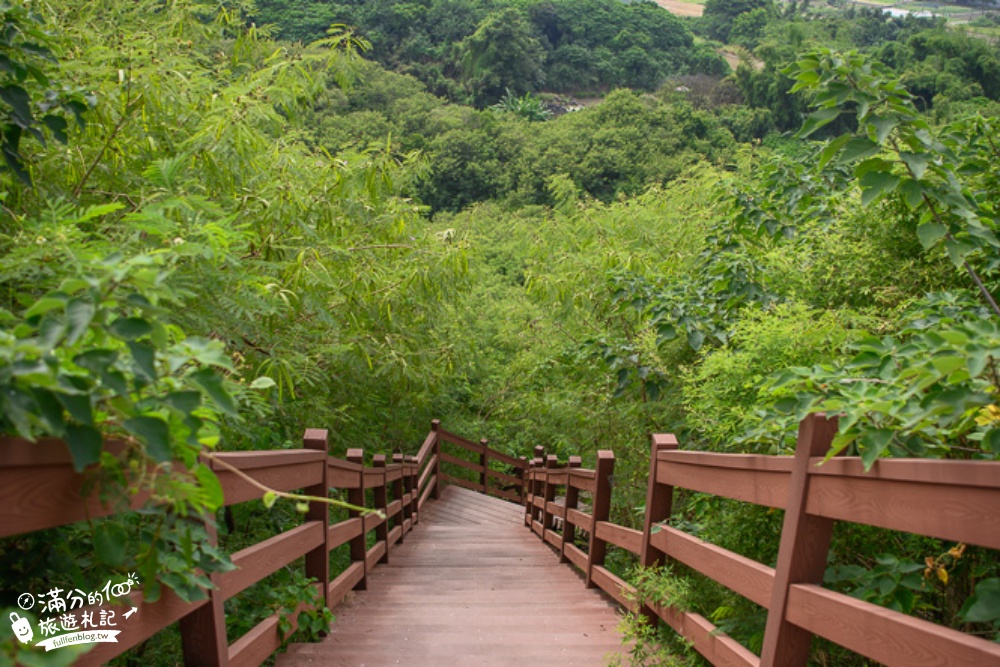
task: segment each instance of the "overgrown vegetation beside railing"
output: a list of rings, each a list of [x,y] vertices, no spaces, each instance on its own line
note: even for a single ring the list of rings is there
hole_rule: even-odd
[[[982,578],[962,606],[960,630],[941,626],[926,607],[913,607],[912,577],[904,581],[884,567],[878,585],[900,594],[889,603],[839,591],[827,565],[835,525],[844,522],[930,536],[956,544],[942,556],[926,560],[925,577],[947,581],[948,568],[970,548],[985,548],[994,562],[1000,546],[1000,469],[998,462],[889,459],[870,464],[859,457],[829,457],[838,421],[814,414],[801,423],[795,457],[708,453],[680,450],[672,435],[653,435],[643,531],[609,523],[614,457],[610,451],[600,451],[594,471],[582,469],[578,457],[561,466],[554,456],[535,458],[526,474],[526,525],[557,550],[560,558],[585,572],[587,585],[602,588],[638,619],[664,622],[714,665],[806,666],[815,635],[885,665],[942,664],[971,667],[1000,661],[1000,644],[984,638],[1000,633],[1000,607],[997,603],[998,578]],[[684,516],[673,512],[674,488],[785,511],[781,532],[760,537],[780,544],[774,567],[701,540],[684,529]],[[700,573],[767,610],[760,656],[729,636],[721,626],[689,608],[692,602],[680,570]],[[603,564],[610,544],[634,554],[640,567],[635,586],[614,575]],[[638,633],[637,654],[649,651],[655,640],[645,631]],[[651,568],[666,568],[667,578]]]

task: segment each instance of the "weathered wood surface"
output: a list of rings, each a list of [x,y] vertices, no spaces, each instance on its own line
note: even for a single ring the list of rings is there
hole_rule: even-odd
[[[581,575],[563,565],[524,528],[523,507],[453,486],[447,488],[439,501],[428,503],[421,514],[420,527],[392,552],[391,562],[368,574],[368,591],[360,592],[335,610],[337,619],[323,643],[294,645],[287,654],[278,656],[278,667],[327,666],[435,665],[605,665],[609,654],[622,654],[617,606],[606,596],[584,587]]]

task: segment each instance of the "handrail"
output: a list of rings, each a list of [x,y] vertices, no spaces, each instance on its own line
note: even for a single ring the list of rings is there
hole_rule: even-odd
[[[436,419],[416,456],[374,457],[372,466],[364,466],[362,449],[350,449],[345,460],[328,456],[328,432],[322,429],[306,429],[302,449],[215,453],[208,463],[219,479],[226,506],[261,498],[261,491],[243,476],[281,492],[304,488],[307,495],[325,497],[329,488],[347,490],[350,503],[383,511],[386,517],[350,515],[346,520],[331,523],[326,503],[312,502],[302,524],[235,553],[230,557],[238,569],[210,576],[215,587],[205,600],[187,604],[167,589],[157,603],[136,602],[139,612],[122,627],[116,643],[98,643],[76,662],[82,666],[103,664],[179,620],[186,662],[212,666],[260,664],[280,647],[279,614],[271,615],[231,644],[226,636],[223,602],[298,559],[305,557],[305,575],[315,579],[318,595],[329,608],[338,605],[350,591],[367,587],[367,575],[377,564],[388,562],[393,548],[417,525],[424,502],[441,491],[439,423]],[[117,510],[101,504],[98,487],[85,496],[81,493],[89,471],[75,473],[66,443],[53,438],[30,442],[17,438],[0,438],[0,487],[5,502],[0,503],[0,538],[115,514]],[[329,572],[329,551],[346,544],[351,545],[351,562],[340,573]],[[130,509],[140,508],[148,499],[148,493],[130,498]],[[375,531],[375,544],[368,549],[366,534]],[[297,628],[297,612],[290,617],[293,632]],[[121,445],[109,440],[106,449],[121,449]],[[373,502],[366,502],[366,489],[371,490]]]
[[[582,569],[588,586],[601,588],[629,610],[668,624],[714,665],[802,667],[806,664],[812,636],[820,636],[886,665],[945,664],[958,667],[1000,663],[1000,645],[823,588],[822,583],[834,521],[847,521],[1000,549],[1000,462],[881,459],[866,473],[859,459],[842,456],[820,465],[836,431],[836,420],[813,414],[801,423],[796,455],[784,457],[680,451],[673,435],[653,435],[644,528],[641,532],[609,522],[614,454],[601,450],[594,470],[577,469],[572,458],[565,469],[552,457],[536,455],[525,475],[525,524],[545,542],[554,546],[561,560]],[[752,653],[700,615],[650,601],[640,607],[635,601],[635,589],[603,567],[608,545],[632,552],[645,567],[677,560],[769,610],[761,657]],[[713,545],[668,525],[675,486],[785,510],[777,566],[773,568]],[[574,545],[577,530],[590,534],[587,553]],[[592,508],[588,513],[579,507],[579,492],[590,492]],[[565,502],[554,503],[558,490],[565,489]],[[563,519],[562,533],[557,532],[556,518]]]

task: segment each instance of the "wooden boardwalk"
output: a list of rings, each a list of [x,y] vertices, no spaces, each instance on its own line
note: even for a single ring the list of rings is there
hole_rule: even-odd
[[[368,573],[368,591],[358,592],[335,610],[336,621],[323,643],[294,645],[276,660],[278,667],[324,666],[377,667],[388,665],[469,666],[606,665],[611,657],[623,654],[617,605],[602,592],[584,587],[581,575],[565,565],[524,526],[524,507],[450,485],[439,500],[426,503],[417,528],[391,552],[390,563]]]

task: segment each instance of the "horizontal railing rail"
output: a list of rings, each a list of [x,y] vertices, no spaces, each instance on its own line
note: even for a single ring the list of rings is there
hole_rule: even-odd
[[[795,456],[744,455],[681,451],[672,435],[653,435],[644,529],[640,531],[609,522],[614,458],[612,451],[599,451],[594,471],[580,468],[578,458],[561,467],[553,456],[543,458],[539,447],[525,475],[525,524],[545,542],[555,547],[562,561],[571,563],[584,572],[588,586],[601,588],[628,610],[667,623],[714,665],[789,667],[806,666],[812,637],[820,636],[868,658],[890,666],[943,665],[968,667],[1000,663],[1000,645],[821,587],[835,521],[847,521],[1000,550],[1000,462],[891,459],[877,461],[867,473],[857,457],[839,457],[822,463],[836,430],[836,420],[813,414],[802,423]],[[638,606],[634,588],[604,567],[608,545],[630,551],[644,567],[676,561],[694,569],[768,610],[762,655],[758,657],[699,614],[669,607],[669,601]],[[777,565],[773,568],[701,540],[667,524],[671,514],[674,487],[785,510]],[[589,534],[587,552],[576,546],[578,530]],[[580,508],[580,493],[590,495],[590,512]],[[562,520],[562,533],[556,531],[557,519]]]
[[[140,592],[132,593],[138,613],[121,627],[116,643],[98,643],[76,662],[81,665],[101,665],[179,621],[185,662],[200,665],[260,665],[281,646],[280,617],[276,612],[230,643],[227,635],[222,603],[303,557],[305,576],[315,579],[318,596],[330,609],[339,604],[350,591],[367,588],[367,574],[380,563],[388,563],[392,550],[419,521],[420,512],[429,498],[438,497],[443,483],[441,441],[445,438],[464,446],[471,442],[440,430],[436,419],[416,456],[374,456],[371,465],[365,467],[362,449],[350,449],[344,459],[328,456],[328,433],[321,429],[306,429],[302,449],[214,453],[208,463],[219,477],[225,507],[261,498],[263,493],[256,483],[277,491],[303,490],[308,496],[327,497],[329,489],[346,491],[350,504],[380,510],[383,515],[349,512],[348,518],[332,523],[327,503],[311,502],[302,524],[230,555],[236,569],[210,576],[214,586],[207,599],[189,604],[167,589],[157,602],[145,602]],[[48,438],[34,443],[15,438],[0,439],[0,538],[112,515],[117,510],[100,502],[100,488],[83,492],[92,471],[75,472],[66,443]],[[349,544],[350,563],[339,572],[330,572],[330,551]],[[477,453],[517,465],[516,460],[472,442]],[[130,498],[129,509],[139,509],[150,499],[148,494],[140,493]],[[293,632],[296,628],[298,612],[308,608],[302,605],[290,617]],[[113,452],[122,450],[122,445],[109,440],[105,448]],[[215,540],[214,526],[207,522],[210,538]],[[368,547],[368,534],[374,531],[374,543]]]
[[[491,448],[485,439],[477,443],[440,428],[439,422],[435,421],[432,426],[437,437],[434,447],[440,480],[445,483],[454,485],[521,504],[524,502],[524,472],[528,466],[527,459],[514,457]],[[441,447],[445,444],[455,447],[455,453],[445,452]],[[475,461],[455,455],[464,452],[474,455]],[[507,467],[508,472],[492,469],[491,463]],[[475,479],[470,479],[458,471],[470,471]],[[451,468],[441,472],[441,464],[447,465]]]

